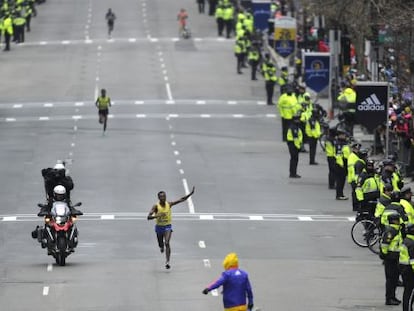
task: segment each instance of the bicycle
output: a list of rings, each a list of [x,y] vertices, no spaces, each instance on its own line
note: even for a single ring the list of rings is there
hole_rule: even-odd
[[[379,254],[379,246],[382,233],[381,228],[375,219],[369,211],[362,211],[357,213],[356,220],[351,229],[351,237],[355,244],[360,247],[369,248],[374,254]]]

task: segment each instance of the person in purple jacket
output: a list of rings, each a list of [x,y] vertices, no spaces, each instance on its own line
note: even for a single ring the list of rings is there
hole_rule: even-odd
[[[238,258],[236,253],[229,253],[225,258],[223,262],[223,266],[225,270],[218,279],[203,290],[202,293],[207,296],[208,292],[221,286],[223,286],[223,303],[225,311],[241,311],[252,310],[253,306],[253,294],[248,275],[248,273],[238,268]],[[246,302],[246,297],[247,299],[247,305]]]

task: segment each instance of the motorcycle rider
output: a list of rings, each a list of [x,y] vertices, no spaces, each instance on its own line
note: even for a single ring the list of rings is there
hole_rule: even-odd
[[[72,215],[83,215],[83,213],[72,206],[70,200],[68,200],[67,192],[64,186],[62,185],[58,185],[54,187],[53,192],[53,198],[48,200],[48,204],[45,204],[41,206],[41,210],[38,214],[38,216],[44,216],[49,215],[52,211],[53,207],[56,202],[65,202],[67,205]]]
[[[66,190],[68,200],[70,201],[70,191],[74,189],[74,184],[72,178],[68,175],[66,173],[65,163],[61,161],[57,161],[57,162],[53,168],[46,168],[41,170],[42,175],[44,179],[44,183],[47,201],[53,198],[53,192],[54,188],[58,185],[63,185]]]

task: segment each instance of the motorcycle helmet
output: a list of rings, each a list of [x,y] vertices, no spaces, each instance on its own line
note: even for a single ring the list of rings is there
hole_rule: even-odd
[[[63,201],[65,199],[66,195],[66,191],[65,187],[61,185],[58,185],[54,187],[53,191],[54,195],[54,199],[57,201]]]

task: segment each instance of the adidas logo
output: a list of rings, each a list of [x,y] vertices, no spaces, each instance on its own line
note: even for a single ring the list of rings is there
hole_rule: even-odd
[[[362,111],[384,111],[385,109],[385,105],[381,103],[376,94],[374,93],[373,93],[363,101],[362,101],[360,105],[358,105],[357,110]]]

